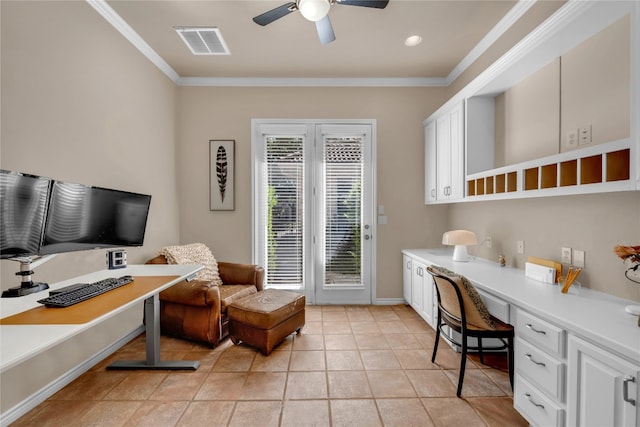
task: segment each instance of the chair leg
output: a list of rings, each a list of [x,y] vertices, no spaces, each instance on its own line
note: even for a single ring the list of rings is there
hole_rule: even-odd
[[[467,339],[466,335],[463,335],[461,340],[462,346],[461,360],[459,376],[457,391],[457,397],[460,398],[462,389],[465,370],[466,365],[467,349]]]
[[[509,336],[507,341],[508,347],[508,360],[509,378],[512,390],[513,392],[514,382],[514,340],[513,336]]]
[[[440,334],[440,318],[438,315],[438,324],[437,322],[436,332],[434,346],[432,354],[431,362],[435,364],[436,355],[438,347],[439,340]]]
[[[478,348],[479,356],[480,363],[485,364],[484,362],[483,353],[482,343],[482,339],[481,337],[477,337]]]

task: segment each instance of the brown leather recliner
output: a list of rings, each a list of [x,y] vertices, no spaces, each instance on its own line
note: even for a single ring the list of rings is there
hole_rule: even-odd
[[[161,332],[164,334],[207,343],[213,347],[229,334],[227,308],[230,304],[244,297],[263,290],[264,269],[257,265],[222,262],[218,262],[218,270],[223,283],[220,287],[207,281],[195,280],[181,282],[159,293],[160,305],[160,316]],[[163,255],[159,255],[147,262],[147,264],[167,264],[167,259]]]

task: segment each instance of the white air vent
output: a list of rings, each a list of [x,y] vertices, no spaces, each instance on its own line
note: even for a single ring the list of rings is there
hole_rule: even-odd
[[[217,27],[210,27],[206,28],[198,27],[175,27],[176,31],[189,48],[194,55],[229,55],[230,53],[220,31]]]

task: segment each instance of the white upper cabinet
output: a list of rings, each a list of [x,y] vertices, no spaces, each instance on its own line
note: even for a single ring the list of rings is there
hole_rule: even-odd
[[[425,125],[425,203],[435,202],[437,199],[437,170],[436,147],[436,121],[431,121]]]
[[[561,8],[448,101],[424,122],[426,132],[433,132],[427,126],[436,122],[437,191],[435,200],[427,193],[426,203],[566,195],[574,194],[640,190],[640,182],[640,2],[568,1]],[[462,121],[459,139],[454,121],[457,108]],[[459,164],[454,159],[455,149],[463,163]],[[462,141],[459,150],[453,139]],[[427,154],[426,168],[432,166]],[[428,151],[430,138],[425,134]]]
[[[450,110],[435,118],[425,124],[425,203],[430,203],[455,200],[464,197],[464,112],[463,103],[459,103]]]

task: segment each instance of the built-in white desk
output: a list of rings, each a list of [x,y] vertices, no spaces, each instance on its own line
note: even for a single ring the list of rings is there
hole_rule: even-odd
[[[430,275],[423,272],[428,265],[438,265],[465,276],[477,287],[492,314],[514,325],[516,332],[516,385],[514,393],[514,405],[532,425],[550,425],[560,427],[568,425],[622,425],[637,426],[640,421],[640,330],[637,317],[625,312],[625,306],[636,302],[573,285],[567,294],[562,294],[560,286],[541,282],[526,277],[524,271],[479,258],[473,258],[468,262],[453,262],[451,249],[402,249],[404,265],[404,297],[434,328],[437,300]]]
[[[161,361],[159,355],[159,327],[158,296],[159,292],[194,275],[203,267],[199,265],[131,265],[126,268],[100,271],[52,284],[48,290],[17,298],[0,298],[0,316],[3,320],[0,324],[0,372],[3,372],[104,321],[140,302],[145,301],[147,361],[121,361],[109,367],[113,369],[197,369],[198,361]],[[86,322],[80,323],[48,324],[5,324],[4,320],[10,319],[15,315],[24,314],[34,309],[46,309],[36,301],[49,295],[49,290],[53,290],[77,283],[95,282],[110,277],[118,277],[125,275],[144,278],[156,276],[163,279],[156,281],[146,288],[135,292],[136,280],[130,284],[79,304],[69,307],[77,310],[81,304],[98,302],[100,298],[120,291],[122,303],[107,311],[88,318]],[[61,316],[67,308],[45,308]]]

